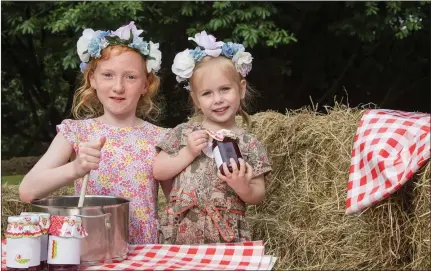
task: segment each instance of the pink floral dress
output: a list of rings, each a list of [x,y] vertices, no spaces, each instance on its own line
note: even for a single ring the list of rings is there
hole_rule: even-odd
[[[249,241],[251,237],[250,229],[245,216],[246,210],[246,205],[227,183],[217,178],[217,168],[214,159],[201,153],[195,160],[174,178],[173,187],[170,194],[165,215],[161,216],[159,236],[159,243],[170,244],[192,244],[238,242]],[[238,136],[239,148],[243,157],[253,168],[253,177],[269,173],[272,169],[266,149],[256,136],[242,131]],[[187,145],[187,137],[194,131],[203,129],[202,123],[190,122],[181,124],[170,130],[162,140],[157,144],[157,148],[172,156],[177,155],[180,150]]]
[[[158,182],[153,179],[152,170],[152,165],[156,152],[155,145],[165,134],[168,130],[146,122],[140,126],[121,128],[105,124],[96,119],[78,120],[65,119],[56,129],[69,141],[76,153],[79,143],[97,139],[102,136],[106,136],[106,141],[101,151],[101,159],[98,170],[91,170],[87,188],[87,194],[116,196],[130,199],[129,238],[129,244],[146,244],[157,243],[158,218],[157,211]],[[80,195],[83,178],[75,180],[75,194]]]

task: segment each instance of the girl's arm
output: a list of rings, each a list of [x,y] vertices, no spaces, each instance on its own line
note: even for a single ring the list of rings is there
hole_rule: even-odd
[[[172,179],[193,162],[193,161],[201,152],[204,147],[207,146],[208,138],[208,134],[202,130],[198,130],[191,133],[190,134],[187,139],[187,146],[184,147],[178,152],[170,155],[162,150],[156,157],[153,166],[153,175],[155,179],[160,181],[164,181]]]
[[[73,150],[71,145],[61,133],[58,133],[52,142],[46,153],[42,157],[28,173],[24,177],[19,187],[19,193],[20,199],[24,202],[30,202],[36,199],[44,198],[60,188],[65,186],[78,178],[77,174],[72,163],[68,161],[72,154]]]
[[[195,156],[189,152],[187,147],[184,147],[177,153],[170,155],[163,151],[163,150],[157,155],[153,164],[153,175],[155,179],[161,181],[165,181],[170,180],[177,175],[189,165],[192,163],[195,158]]]
[[[60,188],[65,186],[83,176],[91,170],[97,169],[100,161],[100,151],[104,144],[106,139],[105,137],[89,142],[80,143],[79,148],[79,153],[74,161],[68,162],[74,150],[71,145],[61,133],[58,133],[51,144],[47,151],[43,156],[23,179],[19,188],[20,199],[25,202],[30,202],[36,199],[44,198]]]

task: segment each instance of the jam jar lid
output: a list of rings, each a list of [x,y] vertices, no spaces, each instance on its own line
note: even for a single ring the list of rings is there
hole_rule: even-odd
[[[42,232],[38,222],[40,221],[39,216],[9,216],[8,219],[8,223],[5,235],[8,238],[14,238],[31,237],[35,238],[41,236]]]
[[[72,238],[83,238],[89,235],[88,234],[82,225],[82,221],[81,217],[77,216],[61,216],[53,215],[50,219],[51,224],[49,230],[49,234],[61,237]]]
[[[37,212],[21,212],[20,216],[38,216],[40,220],[39,221],[39,225],[41,228],[42,234],[48,234],[48,232],[50,225],[50,215],[49,213]]]
[[[208,129],[205,129],[205,130],[211,138],[216,140],[219,141],[224,141],[222,140],[226,137],[229,137],[233,139],[237,139],[237,137],[233,131],[225,129],[220,130],[216,132],[214,132]]]

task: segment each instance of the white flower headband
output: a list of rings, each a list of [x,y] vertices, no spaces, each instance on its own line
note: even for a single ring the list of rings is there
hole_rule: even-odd
[[[138,36],[144,31],[137,29],[133,21],[132,21],[127,25],[123,26],[114,31],[103,31],[99,30],[95,31],[92,29],[88,28],[84,30],[82,35],[77,42],[77,52],[82,62],[80,65],[81,72],[84,72],[87,65],[91,58],[101,58],[101,51],[110,45],[118,45],[127,46],[133,49],[145,57],[147,70],[149,73],[153,71],[156,72],[160,69],[161,63],[161,52],[159,49],[159,44],[151,41],[149,43],[143,40],[143,38]]]
[[[193,50],[187,49],[177,54],[176,54],[172,68],[173,73],[177,75],[176,80],[180,83],[186,81],[187,83],[185,88],[189,90],[189,84],[188,80],[192,76],[193,70],[197,62],[201,61],[206,56],[217,57],[221,55],[233,61],[236,69],[244,78],[251,71],[252,65],[252,57],[250,53],[246,52],[245,51],[244,45],[230,42],[226,43],[220,41],[216,41],[216,38],[212,35],[208,35],[205,30],[200,33],[197,33],[194,38],[190,37],[188,39],[196,42],[198,46]]]

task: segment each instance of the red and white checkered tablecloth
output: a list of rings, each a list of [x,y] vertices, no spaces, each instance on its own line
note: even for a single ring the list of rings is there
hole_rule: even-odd
[[[218,244],[192,245],[159,245],[155,244],[141,245],[130,245],[127,259],[121,262],[115,262],[111,264],[106,264],[98,266],[82,267],[81,270],[179,270],[177,269],[187,270],[271,270],[277,258],[268,255],[264,255],[264,248],[262,240],[253,242]],[[6,248],[5,239],[2,242],[2,270],[6,268]]]
[[[430,157],[430,134],[431,114],[408,112],[394,110],[376,109],[365,111],[360,122],[354,140],[347,188],[346,215],[354,214],[380,201],[401,188]]]

